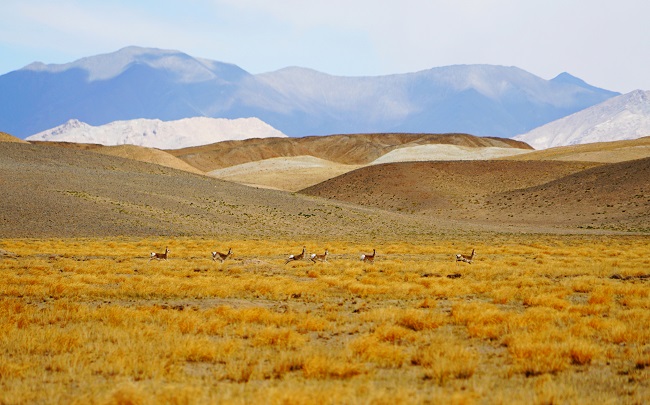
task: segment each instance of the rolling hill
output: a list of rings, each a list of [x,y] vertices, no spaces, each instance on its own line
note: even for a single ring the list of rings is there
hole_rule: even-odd
[[[214,239],[227,237],[301,239],[372,239],[373,235],[382,235],[385,239],[418,238],[435,233],[489,231],[520,232],[650,232],[650,157],[613,163],[565,161],[549,155],[554,150],[532,151],[516,141],[506,140],[515,150],[547,155],[530,159],[504,160],[464,160],[373,164],[379,151],[386,152],[400,147],[426,147],[429,135],[358,135],[348,142],[339,142],[343,137],[331,137],[329,146],[320,148],[324,157],[342,155],[340,160],[368,162],[357,166],[340,163],[342,174],[324,171],[333,177],[296,193],[245,186],[202,175],[203,171],[189,164],[188,151],[174,151],[188,160],[183,160],[169,152],[133,146],[110,147],[88,144],[0,142],[0,185],[4,192],[0,194],[0,237],[84,237],[101,236],[196,235]],[[280,148],[269,139],[257,146],[257,155],[284,153],[282,157],[252,161],[219,169],[260,181],[263,166],[278,185],[282,175],[288,183],[294,167],[315,166],[310,182],[324,175],[321,167],[334,165],[333,161],[306,155],[290,155],[313,145],[324,146],[324,138],[308,140],[283,139]],[[442,137],[453,144],[491,144],[504,141],[460,135]],[[594,153],[603,153],[608,149],[634,149],[642,140],[593,145]],[[212,160],[213,149],[206,146],[207,159],[197,159],[209,166],[239,161],[240,157]],[[579,156],[588,145],[557,151],[555,157]],[[241,141],[255,145],[259,140]],[[245,165],[259,166],[253,171]]]
[[[236,237],[248,238],[267,237],[292,239],[326,237],[359,238],[378,233],[395,236],[431,232],[431,224],[419,222],[404,215],[385,213],[340,202],[331,202],[274,190],[261,190],[162,166],[95,152],[91,150],[43,144],[34,145],[3,141],[0,145],[0,186],[4,192],[0,194],[0,238],[37,237],[148,236],[172,236],[195,235],[218,239]]]
[[[168,151],[173,155],[206,172],[241,164],[275,158],[305,156],[310,156],[346,165],[362,165],[369,164],[387,153],[399,148],[432,144],[441,145],[452,145],[473,148],[487,147],[512,148],[532,150],[530,146],[522,142],[505,138],[481,137],[465,134],[436,134],[375,133],[363,134],[316,136],[297,138],[282,138],[254,139],[232,142],[224,142],[196,147]]]
[[[259,187],[296,191],[366,165],[385,161],[441,159],[444,155],[446,159],[483,159],[488,155],[507,155],[527,152],[532,149],[526,144],[505,138],[484,138],[463,134],[359,134],[296,138],[270,139],[254,139],[237,142],[225,142],[199,147],[167,151],[212,176],[226,180]]]
[[[562,177],[547,183],[520,190],[511,190],[488,197],[484,203],[490,207],[490,212],[497,217],[516,215],[510,218],[509,222],[519,221],[534,224],[547,224],[552,223],[586,228],[644,232],[650,232],[650,157],[598,166]]]
[[[505,161],[420,162],[396,163],[364,167],[300,191],[304,194],[375,207],[395,212],[407,212],[427,219],[457,220],[459,225],[466,223],[492,225],[506,231],[526,225],[532,228],[549,227],[575,229],[581,228],[644,232],[650,232],[650,158],[611,164],[535,160],[521,161]]]

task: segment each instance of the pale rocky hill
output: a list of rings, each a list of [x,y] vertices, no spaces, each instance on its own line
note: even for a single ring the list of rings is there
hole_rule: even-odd
[[[609,99],[601,103],[534,129],[526,133],[513,138],[527,143],[537,149],[544,149],[553,147],[631,139],[650,136],[650,91],[638,90]]]
[[[64,124],[30,136],[25,139],[31,141],[47,141],[85,143],[107,145],[122,145],[126,144],[163,149],[182,148],[230,140],[240,140],[252,138],[287,137],[283,133],[256,118],[242,118],[233,120],[202,117],[193,117],[171,121],[163,121],[156,119],[139,119],[116,121],[98,126],[93,126],[75,119],[69,121]]]

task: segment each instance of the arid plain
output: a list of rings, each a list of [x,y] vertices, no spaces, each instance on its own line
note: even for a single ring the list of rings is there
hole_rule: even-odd
[[[381,134],[241,141],[170,151],[125,146],[25,143],[3,133],[0,137],[0,268],[4,277],[0,284],[0,403],[536,403],[647,403],[650,399],[650,138],[536,151],[516,141],[462,135]],[[233,255],[223,262],[212,259],[211,252],[232,249]],[[456,262],[456,253],[468,254],[476,250],[472,263]],[[150,252],[162,252],[170,250],[167,260],[150,260]],[[310,262],[310,253],[321,254],[327,249],[327,261]],[[377,252],[374,262],[360,262],[359,254]],[[285,262],[306,247],[303,260]]]

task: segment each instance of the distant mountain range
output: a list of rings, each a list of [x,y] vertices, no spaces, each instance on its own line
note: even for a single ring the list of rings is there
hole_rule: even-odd
[[[175,149],[209,144],[229,140],[241,140],[251,138],[286,137],[286,135],[256,118],[244,118],[231,120],[202,117],[195,117],[171,121],[163,121],[156,119],[138,119],[112,122],[101,126],[92,126],[77,120],[71,120],[64,124],[25,138],[30,141],[60,141],[80,143],[89,143],[105,145],[118,145],[127,144],[164,149]]]
[[[513,138],[527,143],[537,149],[544,149],[552,147],[620,140],[634,139],[650,135],[650,91],[638,90],[612,98],[604,102],[534,129],[527,133]]]
[[[518,68],[488,65],[463,65],[443,67],[412,73],[370,77],[340,77],[295,67],[268,73],[253,75],[234,65],[192,57],[182,52],[134,47],[128,47],[113,53],[84,58],[68,64],[54,65],[34,63],[0,77],[0,130],[22,138],[62,125],[72,119],[95,126],[117,121],[140,119],[178,120],[191,117],[236,118],[256,117],[289,136],[321,135],[343,133],[398,132],[437,133],[462,132],[480,136],[511,137],[602,102],[619,94],[592,86],[566,73],[547,81]]]

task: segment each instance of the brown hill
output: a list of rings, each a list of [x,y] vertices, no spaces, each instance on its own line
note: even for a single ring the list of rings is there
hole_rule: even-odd
[[[158,149],[132,145],[124,145],[106,146],[99,144],[76,143],[68,142],[32,141],[31,144],[50,146],[55,146],[78,150],[86,150],[108,155],[117,156],[144,162],[156,164],[197,174],[206,174],[201,171],[168,153]]]
[[[94,149],[95,152],[109,155],[122,157],[139,161],[156,164],[163,166],[198,174],[205,174],[205,173],[179,159],[165,151],[157,149],[133,145],[118,145],[116,146],[105,146],[100,148]]]
[[[9,142],[22,143],[26,143],[28,142],[21,139],[0,131],[0,142]]]
[[[300,138],[273,138],[223,142],[202,146],[169,151],[170,153],[202,171],[206,172],[251,162],[280,157],[310,156],[346,165],[364,165],[399,147],[432,144],[446,144],[473,147],[499,147],[532,149],[529,145],[518,141],[502,138],[477,137],[465,134],[358,134],[350,135],[315,136]]]
[[[575,161],[586,161],[606,163],[613,163],[645,158],[650,156],[650,137],[644,137],[638,139],[575,145],[551,148],[519,155],[505,157],[500,159],[509,160],[552,160]]]
[[[405,216],[272,190],[261,190],[161,166],[79,149],[65,148],[42,144],[0,143],[0,189],[0,238],[31,237],[78,237],[89,236],[204,235],[211,238],[228,237],[321,238],[330,236],[339,238],[358,238],[380,233],[388,238],[392,235],[424,234],[431,231],[432,224]]]
[[[530,223],[556,223],[565,226],[645,232],[650,232],[650,158],[641,159],[599,166],[586,170],[537,186],[521,190],[513,190],[492,196],[486,200],[491,212],[500,218],[514,213],[518,216],[509,220]]]
[[[505,161],[448,161],[446,162],[416,162],[396,163],[368,166],[348,173],[317,185],[304,189],[300,193],[332,199],[336,199],[363,205],[369,205],[384,209],[415,213],[425,211],[442,212],[446,210],[454,211],[471,207],[472,201],[492,194],[539,185],[593,166],[589,163],[535,161],[531,162]]]
[[[458,220],[507,228],[526,224],[534,227],[547,226],[567,228],[596,228],[646,232],[650,230],[648,199],[650,195],[650,176],[646,172],[647,160],[643,160],[607,165],[584,162],[540,161],[478,161],[397,163],[365,167],[301,191],[305,194],[371,206],[398,212],[408,212],[442,220]],[[616,215],[611,212],[618,209]]]

